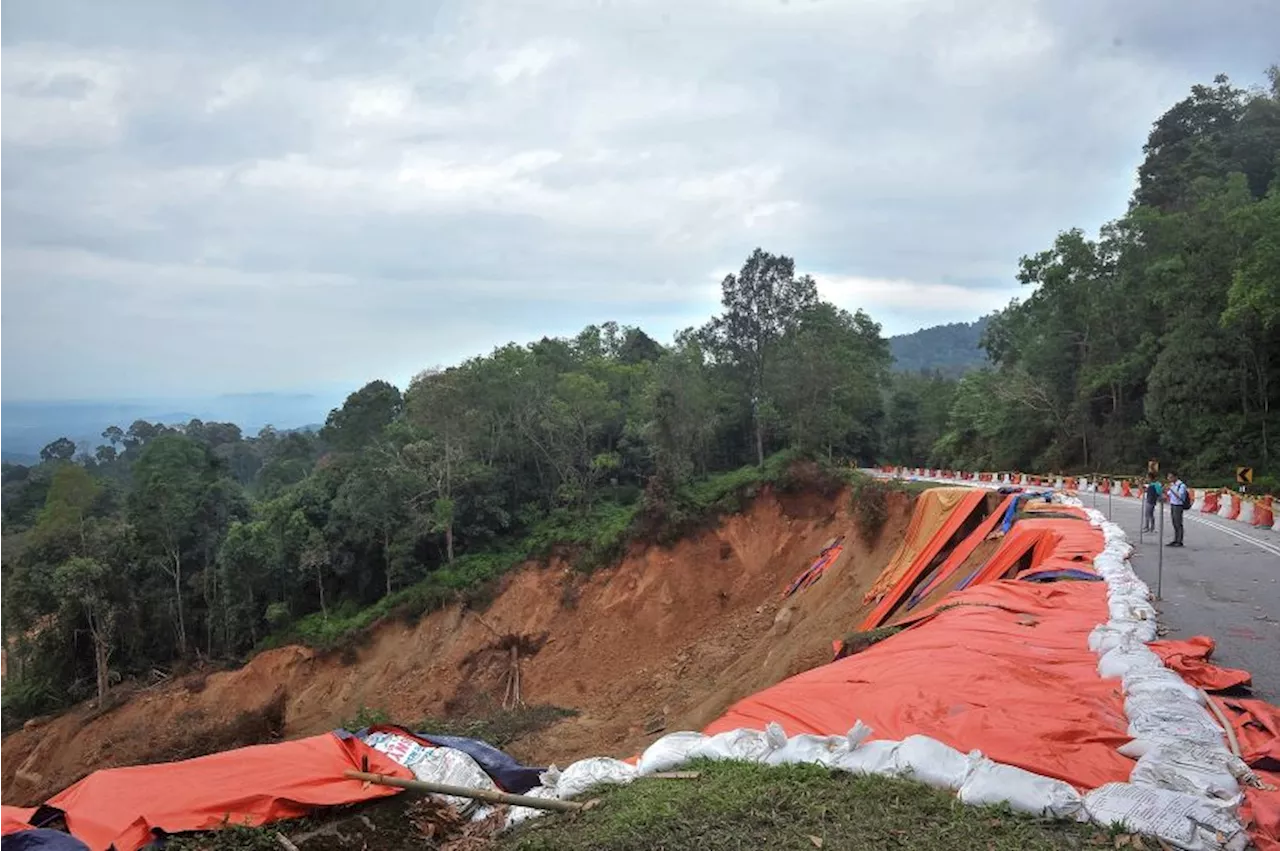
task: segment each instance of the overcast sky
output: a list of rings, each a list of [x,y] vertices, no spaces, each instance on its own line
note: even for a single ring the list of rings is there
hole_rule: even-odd
[[[3,5],[3,398],[8,399],[181,395],[358,384],[378,376],[402,383],[422,368],[452,363],[507,341],[573,333],[589,322],[637,323],[662,340],[715,311],[719,279],[757,246],[794,257],[832,302],[869,311],[891,333],[980,316],[1010,299],[1018,256],[1046,247],[1060,228],[1097,225],[1123,211],[1150,122],[1197,83],[1222,70],[1242,84],[1258,81],[1280,45],[1280,6],[1273,0],[938,0],[598,0],[594,2],[267,0],[6,0]]]

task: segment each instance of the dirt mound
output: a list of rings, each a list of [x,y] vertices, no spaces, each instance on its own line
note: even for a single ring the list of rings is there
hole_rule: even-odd
[[[894,493],[884,530],[872,548],[862,543],[846,494],[776,497],[767,490],[743,513],[671,548],[637,549],[615,568],[584,577],[559,561],[512,573],[491,606],[480,614],[457,607],[433,613],[412,626],[396,620],[381,625],[356,652],[319,654],[303,647],[287,647],[261,654],[239,670],[190,676],[139,692],[113,710],[96,711],[86,706],[4,738],[3,793],[7,803],[37,803],[96,768],[176,759],[271,738],[307,735],[333,728],[365,707],[381,709],[399,722],[499,710],[510,694],[514,658],[518,658],[520,694],[523,701],[577,709],[578,714],[515,742],[508,749],[531,762],[562,763],[587,754],[630,755],[665,729],[698,729],[738,699],[831,658],[831,639],[841,637],[866,614],[861,597],[900,544],[911,510],[909,496]],[[815,584],[784,602],[781,592],[834,538],[844,535],[842,555]]]

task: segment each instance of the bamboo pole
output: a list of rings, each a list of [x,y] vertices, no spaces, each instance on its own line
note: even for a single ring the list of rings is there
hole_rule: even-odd
[[[497,804],[504,804],[564,812],[581,811],[588,804],[554,799],[512,794],[491,790],[477,789],[419,780],[413,780],[353,770],[346,770],[343,775],[347,778],[380,785],[395,787],[417,792],[462,797]]]

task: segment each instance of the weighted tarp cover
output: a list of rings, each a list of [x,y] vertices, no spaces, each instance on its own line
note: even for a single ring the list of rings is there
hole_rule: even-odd
[[[962,750],[980,749],[993,759],[1064,780],[1083,790],[1128,778],[1134,762],[1115,751],[1130,739],[1117,680],[1104,680],[1097,674],[1097,656],[1088,647],[1088,633],[1107,618],[1107,591],[1104,583],[1065,582],[1041,584],[1007,580],[972,587],[944,598],[948,606],[910,628],[855,655],[799,675],[738,702],[705,730],[709,735],[741,727],[761,729],[770,721],[779,721],[788,734],[842,735],[859,719],[870,726],[876,739],[902,739],[918,732]]]
[[[954,549],[925,586],[914,591],[908,602],[908,608],[914,607],[918,602],[928,596],[930,592],[944,582],[970,558],[980,544],[990,536],[1002,522],[1002,517],[1014,504],[1015,496],[1011,495],[1006,497],[995,511],[982,521],[980,525]]]
[[[972,488],[933,488],[923,493],[918,499],[901,546],[864,596],[864,601],[879,600],[893,590],[908,573],[922,571],[941,551],[986,497],[986,491]]]
[[[253,825],[304,815],[313,808],[353,803],[397,794],[398,789],[343,778],[344,771],[360,768],[365,758],[371,772],[412,779],[410,771],[355,738],[342,739],[330,733],[277,744],[253,746],[179,762],[98,770],[47,801],[47,805],[63,811],[70,833],[85,842],[92,851],[102,851],[114,845],[117,851],[133,851],[152,841],[155,829],[169,833],[217,828],[225,823]]]
[[[31,829],[30,821],[37,808],[26,808],[0,805],[0,835],[7,835],[14,832]]]

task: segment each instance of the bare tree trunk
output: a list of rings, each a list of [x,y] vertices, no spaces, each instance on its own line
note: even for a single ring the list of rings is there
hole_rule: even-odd
[[[764,460],[763,447],[763,429],[758,414],[755,418],[755,442],[758,466],[763,467]]]
[[[102,708],[109,688],[109,675],[108,662],[110,651],[108,643],[103,635],[95,630],[93,635],[95,658],[96,679],[98,706]]]
[[[453,564],[455,555],[454,554],[453,522],[451,518],[445,527],[445,534],[447,557],[448,564]]]
[[[323,580],[323,566],[317,562],[316,568],[319,599],[320,607],[322,612],[322,616],[327,620],[327,610],[324,591]]]
[[[386,596],[392,595],[391,555],[390,552],[390,535],[389,531],[384,530],[383,539],[384,537],[384,569],[386,581]]]
[[[187,653],[187,635],[185,625],[185,616],[182,591],[182,566],[180,553],[176,550],[171,552],[174,568],[173,574],[175,586],[178,648],[180,657],[185,657]]]

